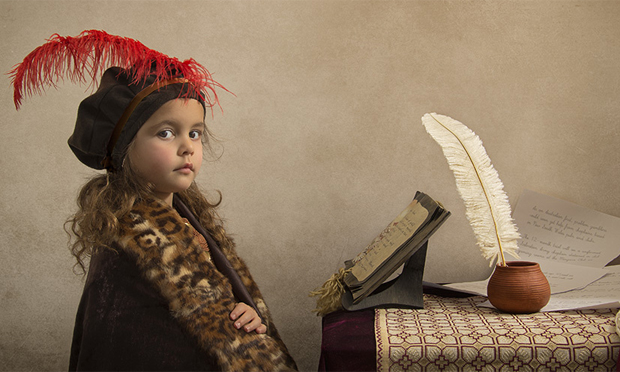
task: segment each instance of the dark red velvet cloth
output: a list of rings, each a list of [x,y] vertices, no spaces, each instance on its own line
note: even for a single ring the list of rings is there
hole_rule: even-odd
[[[319,366],[319,371],[376,371],[376,354],[374,330],[374,321],[375,315],[374,308],[352,312],[340,311],[326,315],[322,321],[323,330]]]
[[[324,316],[322,324],[322,337],[321,352],[318,371],[376,371],[375,316],[375,310],[372,308],[358,311],[338,311]],[[423,282],[423,292],[446,297],[467,297],[472,295],[450,290],[433,283]]]
[[[346,311],[339,311],[326,315],[322,321],[322,334],[321,351],[318,372],[337,371],[376,371],[375,320],[375,309],[367,309],[352,312]],[[423,292],[443,296],[447,294],[453,297],[467,297],[468,295],[460,293],[449,293],[442,289],[425,286]],[[620,357],[615,371],[620,372]]]

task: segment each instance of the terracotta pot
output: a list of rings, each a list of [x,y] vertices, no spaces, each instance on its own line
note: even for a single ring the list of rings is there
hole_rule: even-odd
[[[506,266],[497,265],[493,274],[488,282],[487,291],[488,298],[492,305],[501,311],[515,314],[536,312],[543,308],[548,302],[550,297],[550,287],[548,282],[541,270],[539,264],[535,262],[519,261],[508,261]]]

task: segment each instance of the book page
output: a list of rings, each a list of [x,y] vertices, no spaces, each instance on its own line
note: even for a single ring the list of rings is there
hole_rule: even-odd
[[[351,273],[361,282],[365,280],[386,260],[403,244],[411,237],[424,222],[429,215],[429,211],[421,205],[415,198],[410,204],[395,220],[391,222],[373,242],[361,253],[352,260],[354,264]]]
[[[523,260],[539,262],[546,260],[576,265],[601,268],[620,254],[620,218],[606,214],[562,200],[528,190],[524,190],[518,201],[513,216],[521,235],[518,252]]]

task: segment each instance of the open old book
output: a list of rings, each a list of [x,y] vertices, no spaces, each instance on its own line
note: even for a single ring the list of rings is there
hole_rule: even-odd
[[[350,310],[398,303],[407,305],[406,297],[411,295],[411,290],[419,290],[421,300],[422,276],[426,254],[426,244],[428,239],[440,226],[450,214],[443,206],[424,193],[418,191],[410,205],[397,217],[354,259],[345,262],[345,269],[350,269],[344,279],[346,288],[342,300],[344,307]],[[385,283],[402,265],[404,270],[396,279]]]

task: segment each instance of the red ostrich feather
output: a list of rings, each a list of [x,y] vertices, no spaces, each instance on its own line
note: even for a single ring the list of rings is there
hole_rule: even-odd
[[[193,59],[179,60],[147,47],[140,42],[130,38],[111,35],[101,30],[85,30],[76,37],[64,37],[54,33],[45,44],[35,49],[9,72],[14,90],[14,104],[18,110],[25,96],[31,96],[36,93],[41,94],[49,86],[56,88],[59,81],[63,81],[66,77],[75,83],[83,83],[97,84],[99,77],[107,67],[116,66],[130,70],[132,82],[136,84],[152,74],[156,76],[155,83],[182,76],[192,84],[196,93],[211,107],[220,103],[215,88],[226,89],[213,80],[208,70]]]

